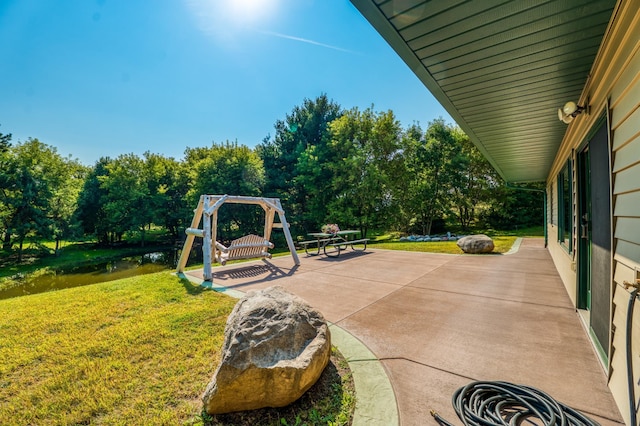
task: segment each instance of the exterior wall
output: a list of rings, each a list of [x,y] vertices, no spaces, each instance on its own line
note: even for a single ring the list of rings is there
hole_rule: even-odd
[[[584,104],[589,97],[592,114],[580,116],[570,124],[548,178],[548,186],[552,185],[563,165],[584,140],[598,119],[606,112],[609,116],[612,167],[612,230],[613,234],[611,292],[611,339],[609,349],[609,385],[626,423],[630,424],[626,366],[626,348],[627,314],[630,291],[623,287],[624,281],[633,282],[640,277],[640,13],[640,0],[621,0],[618,6],[593,67],[591,75],[579,103]],[[575,269],[575,258],[557,243],[557,226],[548,224],[549,250],[567,290],[575,304],[577,280]],[[640,389],[637,384],[640,377],[640,302],[637,302],[631,323],[633,338],[632,348],[636,399],[640,394]],[[574,214],[574,229],[577,229],[577,221]]]
[[[621,397],[627,394],[626,348],[627,316],[630,294],[623,286],[625,282],[635,282],[640,276],[640,73],[640,17],[637,11],[640,7],[640,2],[635,2],[635,21],[632,25],[631,39],[623,57],[619,59],[621,66],[619,75],[610,95],[613,162],[612,166],[613,180],[612,197],[614,238],[613,281],[613,313],[612,322],[614,327],[610,375],[610,386],[615,395],[620,395],[618,404],[623,415],[628,416],[629,406],[627,399]],[[640,303],[636,303],[631,323],[634,381],[636,399],[640,394],[638,383],[640,371]]]
[[[575,307],[577,291],[576,286],[577,280],[575,266],[575,262],[572,255],[568,253],[566,249],[558,243],[558,230],[557,226],[548,226],[548,249],[560,276]]]
[[[558,225],[558,187],[557,180],[554,176],[549,182],[547,188],[547,197],[548,221],[547,228],[548,248],[560,276],[574,305],[576,304],[576,283],[577,283],[574,254],[575,250],[571,253],[557,241],[559,240],[558,234],[559,230]]]

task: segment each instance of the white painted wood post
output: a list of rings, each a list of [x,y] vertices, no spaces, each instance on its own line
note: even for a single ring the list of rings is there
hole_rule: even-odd
[[[187,234],[176,270],[180,273],[184,271],[193,243],[195,235],[191,234]],[[190,228],[195,229],[199,226],[203,209],[203,196],[201,196],[198,203],[197,207],[194,211],[194,216],[192,220]]]
[[[265,240],[270,241],[272,232],[275,215],[276,212],[273,208],[263,205],[263,209],[265,210],[265,227],[263,236]]]
[[[279,199],[274,199],[275,203],[279,210],[278,214],[279,214],[280,221],[283,227],[283,231],[291,254],[294,260],[295,265],[299,265],[300,263],[290,231],[289,226],[286,220],[283,208]]]
[[[205,195],[203,205],[203,229],[204,233],[203,242],[203,277],[205,281],[212,281],[212,273],[211,269],[212,259],[212,231],[211,216],[209,212],[211,201],[210,196]]]

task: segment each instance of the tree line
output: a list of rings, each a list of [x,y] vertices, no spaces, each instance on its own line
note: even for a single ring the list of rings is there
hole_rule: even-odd
[[[542,194],[508,187],[460,129],[440,119],[432,120],[424,130],[416,122],[404,129],[391,111],[375,112],[373,108],[344,110],[324,94],[314,99],[307,99],[275,124],[275,135],[267,137],[253,149],[235,142],[215,143],[208,147],[187,148],[181,160],[149,152],[100,158],[93,166],[86,166],[34,138],[13,145],[10,134],[0,134],[0,233],[3,250],[21,252],[26,238],[59,240],[92,236],[104,244],[117,242],[129,233],[138,233],[144,245],[146,232],[153,227],[161,228],[178,241],[192,218],[194,209],[201,194],[224,194],[277,197],[282,200],[294,236],[317,230],[325,223],[337,223],[342,227],[358,228],[365,235],[372,229],[424,234],[445,231],[445,226],[465,232],[476,226],[504,229],[542,224]],[[232,239],[249,232],[259,232],[263,225],[262,210],[230,204],[220,211],[219,233],[223,238]]]

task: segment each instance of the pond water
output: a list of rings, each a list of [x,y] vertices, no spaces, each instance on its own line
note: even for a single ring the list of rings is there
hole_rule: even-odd
[[[158,272],[175,268],[178,258],[178,250],[152,252],[134,256],[130,256],[91,265],[58,270],[50,274],[34,276],[26,275],[20,279],[20,285],[0,291],[0,299],[5,299],[50,291],[110,281],[129,277]]]

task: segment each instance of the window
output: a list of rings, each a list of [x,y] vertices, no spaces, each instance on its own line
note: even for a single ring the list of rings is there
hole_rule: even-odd
[[[558,209],[558,239],[563,246],[570,252],[572,251],[572,173],[570,160],[568,160],[566,164],[559,174],[558,177],[558,192],[557,190],[558,201],[557,205]]]

